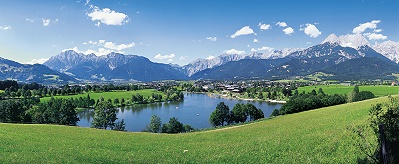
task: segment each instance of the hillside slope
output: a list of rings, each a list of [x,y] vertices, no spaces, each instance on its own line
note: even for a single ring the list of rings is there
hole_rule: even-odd
[[[294,114],[279,117],[235,128],[220,130],[173,135],[161,134],[121,132],[74,127],[52,125],[0,124],[0,151],[0,163],[185,163],[189,162],[194,163],[349,163],[354,163],[365,157],[354,145],[353,133],[346,127],[363,123],[367,120],[370,106],[379,102],[387,101],[386,97],[325,108]]]

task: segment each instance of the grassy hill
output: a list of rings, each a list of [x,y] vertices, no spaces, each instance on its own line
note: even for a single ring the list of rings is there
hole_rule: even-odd
[[[379,102],[387,101],[386,96],[375,99],[313,110],[274,118],[242,126],[208,131],[174,135],[130,132],[122,132],[75,127],[52,125],[4,124],[0,124],[0,163],[354,163],[365,157],[354,145],[353,133],[346,127],[366,123],[370,106]]]

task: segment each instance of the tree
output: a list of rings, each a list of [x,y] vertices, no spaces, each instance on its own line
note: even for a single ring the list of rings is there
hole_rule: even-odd
[[[168,134],[169,133],[179,133],[183,132],[184,128],[183,129],[183,125],[182,123],[178,121],[178,119],[174,117],[172,117],[171,119],[170,117],[169,124],[170,126]]]
[[[217,106],[215,110],[211,114],[209,120],[212,124],[212,125],[217,126],[223,126],[225,121],[226,122],[229,123],[230,117],[229,111],[230,111],[228,106],[223,103],[225,102],[220,102]]]
[[[312,95],[316,95],[316,91],[314,89],[309,93]]]
[[[247,119],[248,115],[245,109],[245,105],[243,104],[238,103],[233,107],[233,111],[232,109],[231,114],[232,120],[236,122],[236,123],[245,122]]]
[[[246,111],[250,117],[250,119],[251,121],[256,120],[262,118],[264,118],[264,114],[263,111],[257,108],[252,104],[248,104],[250,103],[246,104],[245,107]]]
[[[375,96],[372,92],[368,91],[362,91],[358,93],[358,95],[359,101],[369,99],[376,97]]]
[[[194,128],[187,124],[184,124],[183,126],[184,132],[189,132],[194,131]]]
[[[150,132],[157,133],[161,132],[161,128],[162,122],[160,117],[156,115],[152,115],[151,120],[149,126],[149,130]]]
[[[116,106],[120,103],[118,98],[115,98],[114,101],[114,103]]]
[[[75,111],[76,106],[74,105],[70,99],[61,99],[62,102],[59,111],[60,109],[60,119],[58,123],[64,125],[71,125],[76,126],[76,124],[79,120],[79,118],[77,116],[76,109]]]
[[[319,87],[318,94],[325,95],[324,90],[323,92],[322,88],[320,88]]]
[[[271,112],[271,116],[276,116],[280,115],[279,110],[280,109],[274,109],[272,113]]]
[[[120,131],[127,131],[125,129],[125,125],[124,120],[123,118],[122,121],[115,123],[115,126],[113,130]]]
[[[95,114],[92,123],[91,123],[94,128],[102,129],[106,129],[109,128],[113,129],[115,125],[115,120],[117,119],[116,114],[116,108],[108,101],[99,101],[94,110],[95,112]]]
[[[121,101],[121,106],[125,106],[125,100],[122,96]]]

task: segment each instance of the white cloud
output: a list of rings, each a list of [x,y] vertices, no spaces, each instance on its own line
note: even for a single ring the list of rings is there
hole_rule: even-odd
[[[51,20],[50,19],[46,19],[42,18],[43,24],[43,26],[48,26],[50,24]]]
[[[96,50],[94,50],[90,49],[84,52],[83,53],[83,54],[88,55],[88,54],[92,54],[92,53],[98,56],[101,56],[109,54],[112,52],[114,52],[108,49],[102,48],[98,48],[97,52]],[[122,52],[116,52],[119,53],[124,53]]]
[[[271,29],[271,25],[269,24],[265,24],[259,23],[258,26],[259,26],[261,30],[266,30]]]
[[[69,51],[67,50],[72,50],[78,53],[82,53],[86,55],[94,53],[92,54],[94,54],[98,56],[101,56],[106,55],[112,52],[111,50],[103,48],[98,48],[98,50],[89,49],[85,51],[82,51],[80,50],[76,47],[72,48],[62,50],[62,52]],[[119,53],[124,53],[122,52],[116,52]]]
[[[86,5],[90,2],[90,0],[86,0],[85,6]]]
[[[24,63],[26,64],[42,64],[48,60],[48,58],[44,58],[40,59],[33,59],[29,62]]]
[[[112,10],[108,8],[101,9],[96,6],[91,6],[92,9],[93,7],[93,11],[85,14],[92,18],[90,19],[93,21],[98,21],[96,24],[96,26],[100,26],[101,23],[108,25],[122,25],[129,22],[129,18],[126,14],[117,12]]]
[[[234,38],[241,35],[247,35],[252,34],[256,35],[256,33],[254,33],[254,32],[249,26],[245,26],[243,27],[239,30],[235,32],[236,33],[232,35],[229,37]]]
[[[312,24],[306,24],[305,26],[307,27],[299,29],[301,30],[299,31],[304,31],[305,34],[311,37],[316,38],[320,35],[321,35],[321,33],[317,28],[317,27]],[[302,25],[300,26],[302,27]]]
[[[118,45],[112,42],[107,42],[104,44],[104,48],[108,48],[108,49],[120,51],[124,49],[130,48],[135,46],[135,43],[134,42],[127,44],[122,44]]]
[[[273,48],[265,46],[262,47],[257,49],[259,51],[269,51],[269,52],[273,50]]]
[[[12,29],[12,27],[8,25],[2,25],[4,26],[0,26],[0,30],[8,30]]]
[[[388,38],[388,37],[381,34],[372,33],[370,34],[366,34],[366,36],[367,36],[369,40],[384,40]]]
[[[286,27],[288,25],[284,22],[278,22],[275,24],[281,27]]]
[[[63,52],[67,51],[72,50],[78,53],[82,53],[82,51],[81,51],[76,47],[72,47],[74,48],[63,49],[62,52]]]
[[[382,29],[377,29],[373,30],[373,32],[378,33],[382,31]]]
[[[165,55],[158,54],[153,58],[161,60],[166,59],[168,59],[169,60],[174,58],[175,56],[175,54]]]
[[[227,54],[243,54],[246,52],[244,51],[240,51],[235,49],[231,49],[229,50],[225,50],[224,53]]]
[[[77,47],[61,50],[64,52],[68,50],[72,50],[78,53],[82,53],[86,55],[89,54],[93,53],[98,56],[106,55],[112,52],[120,53],[124,53],[123,49],[129,49],[127,48],[135,47],[135,43],[133,42],[126,44],[118,44],[111,42],[106,42],[105,40],[101,40],[95,41],[89,40],[91,41],[85,42],[84,41],[83,45],[93,45],[90,47],[94,47],[95,46],[99,48],[97,50],[93,49],[89,49],[85,51],[82,51],[77,48]]]
[[[215,58],[215,56],[210,55],[205,59],[210,60]]]
[[[255,48],[251,48],[251,52],[256,52],[257,50]]]
[[[256,39],[254,39],[253,42],[255,43],[260,42]]]
[[[36,20],[28,18],[24,19],[28,22],[31,22],[32,23],[36,21]]]
[[[205,39],[212,41],[217,41],[217,37],[208,37]]]
[[[126,44],[119,44],[119,45],[115,43],[111,42],[106,42],[105,40],[101,40],[95,41],[89,40],[91,41],[85,42],[82,44],[87,45],[89,44],[95,46],[100,46],[107,49],[120,51],[125,49],[135,47],[136,44],[133,42]]]
[[[182,56],[178,59],[182,61],[187,59],[189,57],[187,56]]]
[[[305,44],[312,44],[312,42],[308,42]]]
[[[282,31],[287,35],[292,35],[290,34],[294,33],[294,29],[290,27],[286,28]]]
[[[353,33],[362,33],[367,29],[375,29],[377,28],[377,24],[381,21],[379,20],[372,20],[374,21],[363,23],[364,24],[359,24],[359,26],[358,26],[353,29]]]
[[[174,60],[172,59],[168,59],[168,62],[172,62]]]
[[[248,48],[251,47],[248,43],[247,46]]]

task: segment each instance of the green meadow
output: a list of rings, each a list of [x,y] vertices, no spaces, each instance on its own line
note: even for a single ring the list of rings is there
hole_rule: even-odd
[[[123,98],[126,100],[127,99],[131,99],[133,94],[134,95],[139,94],[145,97],[147,97],[151,96],[152,93],[160,94],[163,96],[165,96],[163,92],[152,89],[145,89],[147,90],[128,91],[122,91],[102,92],[91,92],[89,93],[90,97],[94,99],[95,100],[99,99],[100,96],[104,97],[105,101],[107,99],[112,99],[112,100],[116,98],[120,99]],[[87,93],[83,93],[83,94],[72,95],[60,96],[54,96],[54,98],[72,98],[87,97]],[[52,98],[50,97],[45,97],[40,99],[42,100],[40,101],[47,101]]]
[[[19,124],[0,124],[0,163],[355,163],[366,156],[355,146],[354,134],[347,127],[363,124],[367,121],[369,108],[374,104],[387,101],[387,97],[380,97],[374,99],[329,107],[282,116],[240,126],[214,130],[181,134],[159,134],[136,132],[123,132],[76,127],[53,125]]]
[[[315,86],[311,86],[299,87],[297,92],[301,93],[304,91],[307,93],[312,91],[313,89],[317,91],[318,91],[320,87],[326,94],[347,94],[353,90],[354,86],[336,85],[319,85]],[[362,91],[370,91],[376,95],[378,97],[390,95],[394,95],[398,94],[399,88],[399,86],[378,85],[371,85],[369,86],[359,86],[359,90]]]

